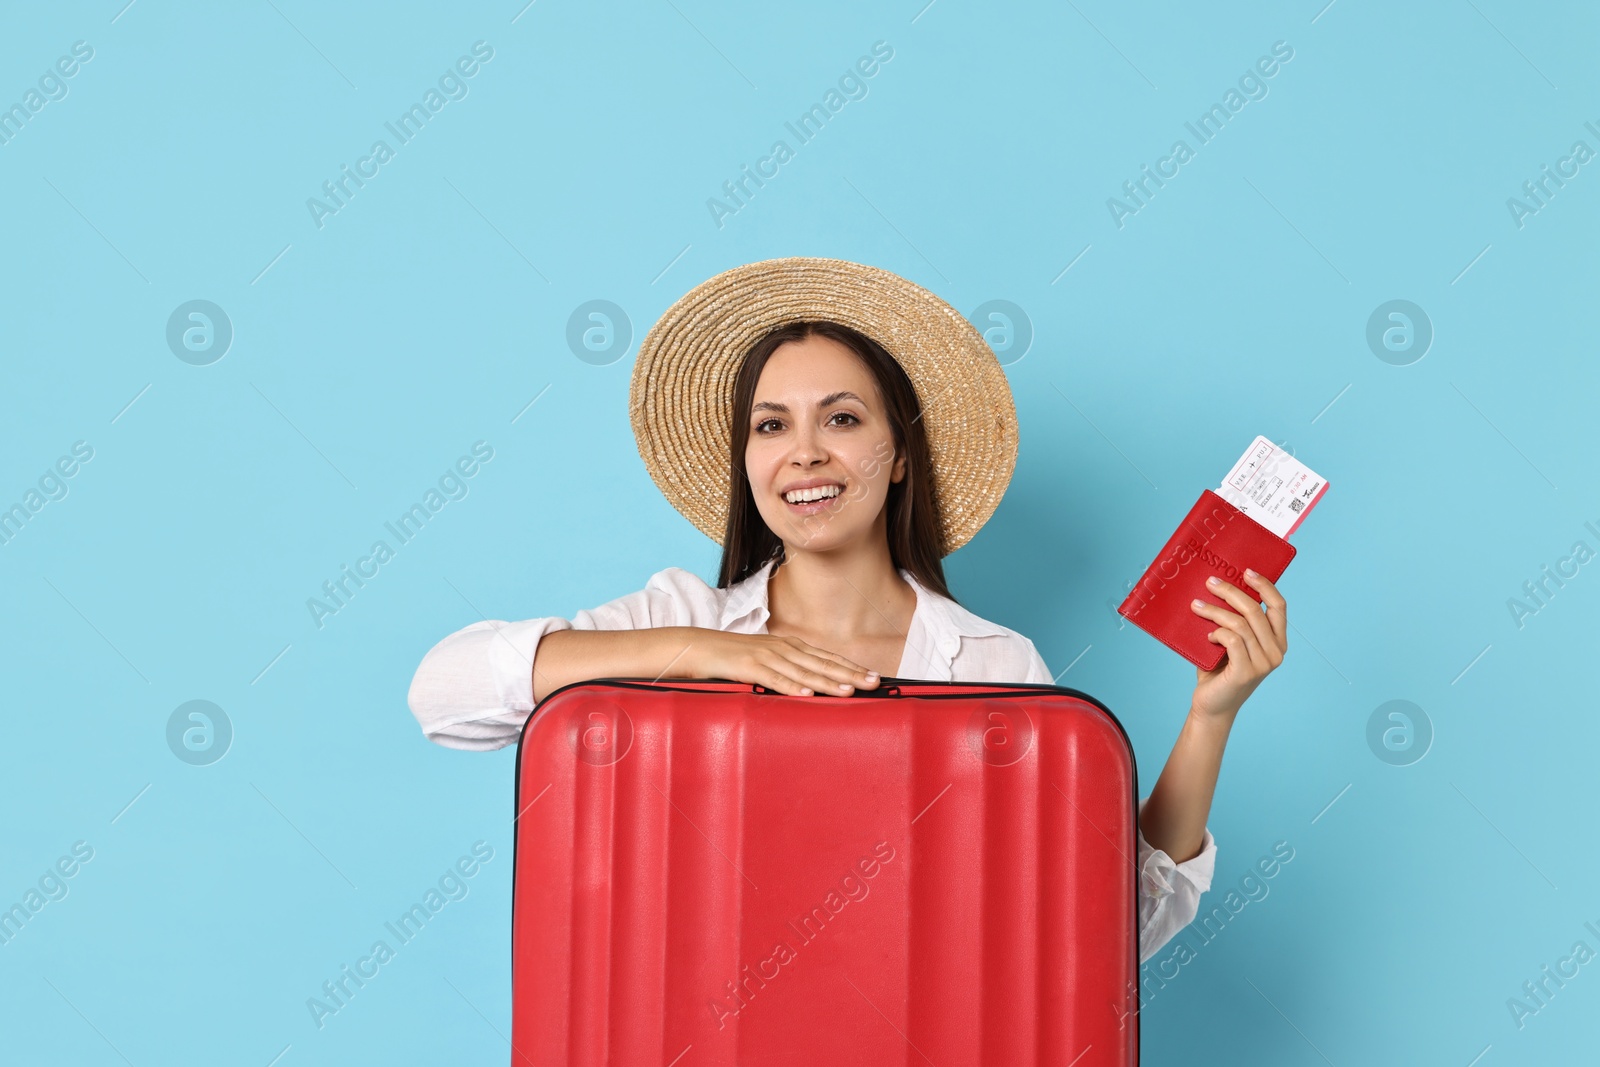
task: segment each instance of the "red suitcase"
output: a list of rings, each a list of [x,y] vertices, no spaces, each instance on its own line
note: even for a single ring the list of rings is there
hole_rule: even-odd
[[[1125,731],[1107,708],[1081,692],[1051,685],[942,683],[885,678],[878,690],[847,697],[791,697],[739,682],[608,679],[569,685],[549,695],[525,724],[518,751],[513,902],[513,1067],[902,1064],[1121,1067],[1138,1061],[1136,767]]]

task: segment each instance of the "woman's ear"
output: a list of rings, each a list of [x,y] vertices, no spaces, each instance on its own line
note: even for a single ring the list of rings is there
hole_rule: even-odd
[[[905,476],[907,468],[907,462],[906,457],[902,454],[897,453],[891,472],[890,483],[897,483],[903,480]]]

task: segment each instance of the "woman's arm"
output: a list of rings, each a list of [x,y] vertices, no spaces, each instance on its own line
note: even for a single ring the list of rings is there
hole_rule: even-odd
[[[483,751],[515,743],[537,700],[553,690],[551,671],[545,668],[538,649],[550,636],[567,631],[605,631],[614,642],[635,643],[652,628],[686,626],[715,621],[718,609],[718,594],[695,575],[677,568],[668,568],[653,575],[644,588],[574,615],[571,620],[554,616],[517,621],[483,620],[450,634],[427,652],[414,674],[407,700],[427,739],[446,747]],[[533,665],[537,659],[545,676],[535,694]]]
[[[1151,846],[1165,852],[1177,863],[1187,862],[1200,852],[1231,722],[1210,722],[1191,711],[1160,775],[1141,812],[1140,831]]]
[[[697,636],[717,632],[689,626],[663,626],[647,629],[622,631],[565,629],[552,631],[539,640],[531,666],[533,699],[536,704],[562,686],[591,679],[612,677],[681,678],[694,677],[692,652]]]
[[[554,616],[511,622],[485,619],[452,633],[428,651],[414,674],[407,700],[427,739],[446,747],[482,751],[514,744],[535,705],[564,684],[600,677],[713,677],[755,682],[785,693],[808,695],[813,689],[834,691],[841,683],[867,689],[878,683],[859,665],[791,638],[729,633],[719,630],[720,592],[689,572],[673,566],[653,575],[645,588],[566,619]]]
[[[1188,716],[1166,764],[1141,814],[1140,831],[1148,843],[1181,863],[1196,856],[1201,848],[1226,742],[1241,704],[1270,672],[1281,664],[1287,645],[1286,602],[1270,580],[1247,569],[1245,579],[1261,594],[1261,604],[1232,584],[1215,577],[1211,588],[1236,611],[1196,600],[1191,610],[1222,625],[1209,638],[1227,648],[1227,657],[1212,671],[1197,670],[1197,684]]]
[[[847,695],[853,688],[875,688],[879,677],[841,656],[785,636],[731,633],[703,627],[678,626],[624,633],[597,631],[561,630],[547,634],[537,648],[532,667],[535,703],[564,685],[593,678],[616,677],[683,678],[721,678],[756,683],[786,694],[811,695],[818,690]]]

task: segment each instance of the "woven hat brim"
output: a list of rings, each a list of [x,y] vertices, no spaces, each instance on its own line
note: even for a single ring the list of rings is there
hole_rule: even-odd
[[[776,327],[803,320],[828,320],[847,325],[873,338],[899,361],[916,389],[931,453],[934,489],[943,524],[947,554],[968,543],[996,510],[1014,472],[1018,447],[1016,414],[1010,386],[994,353],[970,321],[935,294],[887,270],[836,259],[793,257],[748,264],[719,274],[692,289],[663,314],[642,340],[630,383],[629,412],[640,454],[651,477],[672,505],[716,544],[723,544],[728,510],[733,385],[741,359],[755,342]]]

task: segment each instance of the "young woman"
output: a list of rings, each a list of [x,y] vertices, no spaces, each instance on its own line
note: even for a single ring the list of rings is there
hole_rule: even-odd
[[[888,272],[840,261],[796,258],[753,264],[710,279],[674,305],[644,340],[635,369],[630,407],[642,455],[652,476],[677,508],[724,547],[717,586],[674,566],[653,574],[645,588],[573,617],[475,623],[447,637],[427,653],[410,687],[409,702],[427,737],[443,746],[483,750],[512,744],[538,701],[565,684],[600,677],[725,678],[802,696],[873,689],[883,677],[957,681],[1052,683],[1055,679],[1029,639],[961,608],[945,586],[941,558],[972,538],[996,507],[1015,466],[1015,414],[1004,372],[978,333],[938,297]],[[1268,579],[1246,573],[1262,604],[1226,581],[1213,586],[1236,611],[1195,602],[1195,612],[1219,624],[1211,635],[1229,654],[1214,671],[1200,672],[1184,726],[1152,793],[1140,804],[1138,848],[1141,962],[1195,917],[1212,877],[1216,847],[1206,824],[1227,736],[1243,701],[1284,657],[1286,602]]]

